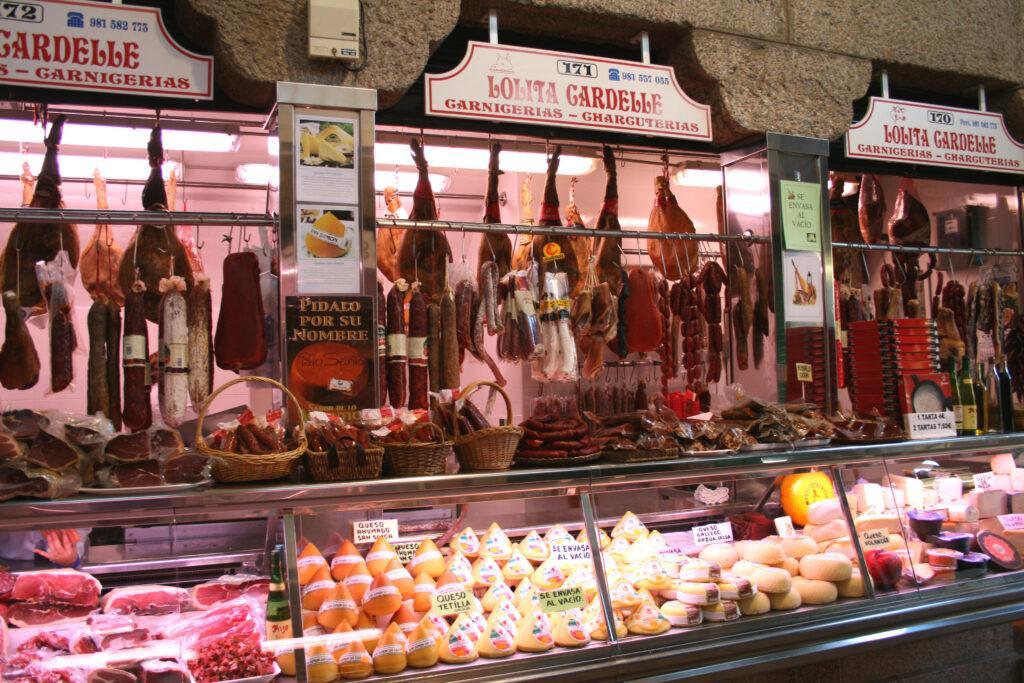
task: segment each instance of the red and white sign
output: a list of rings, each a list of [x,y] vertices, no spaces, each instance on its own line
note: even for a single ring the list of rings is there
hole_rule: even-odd
[[[1024,147],[1008,134],[1002,114],[872,97],[867,115],[863,120],[851,126],[846,136],[846,157],[916,164],[922,164],[1024,174]]]
[[[65,0],[39,0],[22,2],[0,2],[0,83],[34,87],[197,99],[212,99],[212,58],[196,54],[182,48],[168,34],[158,9],[133,6]]]
[[[426,74],[425,113],[437,116],[519,122],[707,141],[711,142],[710,107],[693,101],[681,89],[670,67],[559,52],[470,41],[465,58],[454,70],[443,74]]]

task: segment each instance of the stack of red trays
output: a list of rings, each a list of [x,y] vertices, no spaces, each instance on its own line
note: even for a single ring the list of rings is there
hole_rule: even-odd
[[[821,406],[825,405],[825,375],[826,349],[824,339],[824,331],[822,327],[798,327],[786,329],[786,348],[787,368],[786,401],[795,401],[804,400]],[[813,381],[805,383],[798,382],[796,368],[797,363],[809,364],[812,368]],[[832,400],[834,407],[838,401],[837,392],[833,391]]]
[[[903,375],[915,373],[931,373],[940,371],[938,334],[935,321],[928,319],[900,319],[894,320],[852,322],[848,324],[849,376],[847,383],[854,411],[867,413],[874,409],[887,416],[899,420],[902,414],[901,389]]]

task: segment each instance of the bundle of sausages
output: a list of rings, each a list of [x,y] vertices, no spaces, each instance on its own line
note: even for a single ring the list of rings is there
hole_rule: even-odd
[[[274,410],[261,417],[254,416],[247,408],[235,421],[219,424],[211,439],[212,447],[222,451],[243,454],[268,454],[288,451],[286,433],[280,422],[282,413],[280,409]]]
[[[515,457],[530,458],[549,458],[553,459],[592,455],[600,450],[599,446],[590,439],[586,423],[578,416],[564,418],[551,414],[530,417],[521,424],[525,431],[524,437],[520,440]]]

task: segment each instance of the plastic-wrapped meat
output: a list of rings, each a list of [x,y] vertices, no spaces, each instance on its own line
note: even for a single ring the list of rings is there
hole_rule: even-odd
[[[861,235],[865,243],[872,244],[879,242],[884,236],[884,219],[887,208],[883,190],[876,176],[869,174],[865,174],[861,177],[858,212],[858,218]]]
[[[39,604],[24,602],[14,602],[7,610],[6,619],[13,626],[20,628],[32,626],[49,626],[80,621],[86,618],[96,608],[92,606],[60,605]]]
[[[56,473],[46,469],[28,467],[18,463],[9,463],[0,469],[0,501],[22,496],[51,500],[74,495],[81,488],[82,480],[77,471],[71,470],[61,473]]]
[[[78,466],[82,456],[80,450],[46,431],[41,430],[26,454],[26,460],[29,464],[41,467],[57,472],[61,472]]]
[[[120,669],[108,668],[104,668],[91,671],[88,676],[87,683],[137,683],[138,679],[134,674]]]
[[[67,286],[61,280],[52,283],[49,299],[50,348],[51,392],[57,393],[67,388],[73,379],[73,369],[72,354],[77,347],[77,341],[73,321],[72,300]]]
[[[141,674],[141,683],[190,683],[192,679],[186,666],[176,661],[164,660],[148,660],[140,663]]]
[[[103,488],[128,488],[160,486],[165,483],[161,473],[161,466],[159,461],[151,459],[142,461],[114,465],[108,468],[97,469],[97,478]]]
[[[228,575],[213,581],[198,584],[191,589],[191,595],[190,599],[192,608],[196,610],[209,610],[220,606],[243,595],[247,595],[256,599],[261,602],[266,601],[269,593],[269,580],[265,577],[250,575]]]
[[[888,235],[891,244],[926,246],[930,242],[931,230],[930,217],[926,208],[921,201],[914,180],[910,178],[904,178],[901,182],[894,208],[893,214],[888,223]]]
[[[20,443],[11,435],[0,431],[0,464],[8,462],[21,460],[24,455],[24,451]]]
[[[168,458],[162,462],[161,472],[166,483],[173,484],[194,483],[208,478],[210,470],[210,460],[208,456],[202,453],[188,452]]]
[[[84,606],[94,606],[98,604],[98,599],[102,586],[98,580],[90,574],[72,569],[52,569],[20,573],[16,576],[15,583],[10,596],[14,600],[38,603],[62,604]]]
[[[126,614],[153,615],[183,612],[189,604],[189,591],[178,587],[159,585],[135,585],[135,586],[115,588],[105,595],[101,603],[102,613],[128,615]]]
[[[4,429],[17,439],[26,440],[31,440],[36,437],[40,429],[48,426],[50,422],[49,418],[42,413],[27,409],[18,409],[5,411],[0,417]]]
[[[186,639],[195,642],[237,630],[255,629],[255,618],[248,603],[237,600],[203,612],[186,613],[182,618],[164,626],[160,633],[161,637],[167,639]]]
[[[104,460],[116,462],[130,462],[148,460],[151,456],[150,435],[146,432],[138,432],[131,434],[123,434],[116,436],[107,443],[104,449]]]

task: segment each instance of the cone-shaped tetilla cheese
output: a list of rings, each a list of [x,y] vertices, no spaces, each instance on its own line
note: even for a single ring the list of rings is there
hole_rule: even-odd
[[[470,617],[468,613],[463,612],[458,614],[452,625],[450,630],[457,630],[466,632],[474,643],[477,641],[482,634],[482,627],[486,622],[480,623]]]
[[[314,637],[326,634],[327,630],[317,621],[318,614],[315,612],[305,612],[303,615],[303,635],[306,637]]]
[[[317,611],[323,602],[332,593],[335,586],[326,564],[320,565],[316,573],[308,583],[301,588],[301,602],[303,609]]]
[[[407,657],[405,651],[406,639],[396,623],[392,622],[382,635],[379,642],[372,655],[374,670],[378,675],[385,675],[397,673],[403,671],[407,665]]]
[[[671,588],[673,581],[664,568],[661,562],[655,557],[651,557],[644,562],[639,572],[635,573],[633,583],[635,588],[646,590],[666,590]]]
[[[421,622],[414,629],[408,636],[405,650],[408,666],[415,668],[425,668],[433,666],[439,662],[438,633]]]
[[[496,523],[492,523],[488,529],[481,542],[480,554],[489,556],[500,562],[508,559],[512,555],[513,546],[504,531]]]
[[[325,559],[316,546],[311,543],[307,543],[298,557],[297,564],[299,584],[305,586],[311,582],[318,573],[321,568],[326,568],[327,564]]]
[[[357,604],[362,604],[363,598],[373,579],[364,563],[360,560],[349,572],[344,581],[350,593]]]
[[[432,607],[424,616],[423,620],[429,621],[438,634],[439,641],[440,643],[440,637],[446,634],[450,628],[450,624],[446,617],[438,613],[436,609]]]
[[[490,586],[481,600],[482,607],[485,611],[492,612],[502,600],[513,600],[513,592],[504,581],[498,581]]]
[[[608,553],[617,560],[623,560],[625,553],[629,550],[631,543],[628,539],[624,537],[616,537],[608,547]]]
[[[353,567],[363,561],[355,545],[348,540],[344,540],[339,549],[332,559],[330,567],[332,577],[336,581],[341,581],[348,576]]]
[[[513,597],[512,602],[516,604],[523,598],[523,596],[536,591],[536,589],[528,578],[526,578],[518,584],[513,593]]]
[[[380,631],[373,617],[361,610],[358,615],[356,624],[353,630],[365,632],[360,635],[362,644],[368,652],[372,652],[377,646],[380,636]]]
[[[413,607],[416,612],[425,612],[429,610],[431,606],[431,595],[435,589],[436,584],[433,578],[425,572],[421,572],[416,576],[415,580],[413,602]]]
[[[476,644],[468,631],[452,626],[442,640],[439,649],[439,659],[446,663],[464,663],[474,661],[479,655]]]
[[[453,553],[460,553],[470,559],[477,559],[480,549],[480,542],[472,527],[466,527],[455,536],[450,542],[449,546]]]
[[[373,662],[363,643],[357,640],[346,645],[337,655],[338,672],[342,678],[351,680],[365,678],[373,674]]]
[[[366,557],[366,566],[372,576],[377,576],[380,572],[384,571],[392,559],[397,559],[397,555],[390,543],[384,538],[380,537],[374,543]]]
[[[468,558],[460,553],[455,553],[450,557],[445,569],[450,571],[463,585],[467,589],[472,589],[474,582],[472,574],[472,566]]]
[[[620,609],[629,610],[639,605],[640,601],[639,595],[632,585],[624,579],[620,579],[611,586],[611,591],[612,605],[614,609]]]
[[[489,622],[477,645],[480,656],[488,658],[500,658],[510,656],[518,650],[515,643],[515,632],[510,630],[504,622],[500,621]]]
[[[393,614],[401,605],[402,600],[400,592],[390,581],[385,573],[380,572],[373,580],[369,588],[363,596],[362,603],[364,611],[371,616],[380,616]]]
[[[285,675],[292,676],[296,676],[296,666],[294,650],[290,648],[276,648],[272,650],[275,660]],[[287,638],[292,638],[292,630],[290,620],[286,626],[286,630],[282,637]]]
[[[550,551],[547,544],[535,530],[531,530],[516,546],[517,550],[532,563],[538,564],[547,559],[550,555]]]
[[[516,607],[520,614],[524,616],[535,610],[539,610],[540,606],[538,590],[533,586],[528,590],[523,592],[516,602]]]
[[[532,574],[534,570],[533,566],[527,558],[516,548],[502,569],[502,576],[504,580],[510,587],[518,584],[524,579]]]
[[[413,599],[415,582],[410,574],[400,563],[396,557],[391,560],[383,572],[399,591],[403,600]]]
[[[669,547],[668,543],[659,531],[656,530],[649,535],[648,541],[656,553]]]
[[[577,566],[563,584],[562,588],[579,586],[583,588],[586,597],[589,602],[597,593],[597,583],[594,575],[589,566]]]
[[[671,624],[653,602],[645,601],[636,609],[630,615],[626,622],[627,630],[631,633],[646,635],[659,634],[669,629]]]
[[[511,601],[507,600],[503,600],[489,616],[485,622],[489,625],[496,622],[500,622],[504,624],[509,632],[514,634],[516,630],[516,625],[522,617]]]
[[[612,540],[603,529],[599,529],[599,545],[601,550],[605,549],[610,545]],[[577,542],[584,543],[589,543],[589,538],[585,528],[580,531],[577,537]]]
[[[550,590],[560,587],[565,581],[567,577],[563,569],[550,558],[536,568],[530,578],[531,582],[540,590]]]
[[[551,622],[546,616],[538,610],[534,610],[525,615],[517,624],[516,645],[519,650],[530,652],[539,652],[549,650],[554,647],[554,640],[551,631]]]
[[[558,542],[569,541],[573,540],[571,533],[566,530],[562,525],[555,525],[548,530],[544,536],[543,539],[549,546]]]
[[[610,533],[613,540],[620,536],[624,536],[630,541],[635,541],[647,529],[633,512],[626,512]]]
[[[325,600],[320,605],[317,616],[317,621],[325,628],[333,631],[341,622],[345,622],[350,626],[355,626],[357,619],[357,606],[350,592],[343,582],[338,582]]]
[[[306,655],[306,666],[307,680],[311,683],[329,683],[337,679],[339,674],[339,669],[334,657],[322,643],[315,643],[308,648]]]
[[[450,569],[446,569],[444,573],[437,580],[434,590],[434,594],[441,594],[461,590],[465,588],[463,581],[453,573]]]
[[[472,564],[472,574],[474,581],[474,588],[488,588],[497,583],[502,582],[503,578],[501,568],[493,557],[482,555]]]
[[[565,611],[554,631],[553,636],[556,645],[563,647],[579,647],[588,644],[591,640],[589,632],[585,626],[582,611],[578,609]]]
[[[355,637],[343,640],[339,639],[333,640],[328,644],[328,649],[330,650],[337,661],[341,653]],[[332,634],[353,633],[353,628],[347,621],[342,621],[332,630]]]
[[[413,631],[417,627],[418,620],[413,612],[406,603],[403,603],[395,614],[392,616],[391,623],[397,624],[402,632],[407,635]]]
[[[445,562],[439,550],[433,540],[428,538],[423,540],[419,545],[413,558],[409,563],[408,568],[411,574],[416,575],[421,572],[425,572],[432,578],[436,579],[442,574],[445,568]]]
[[[648,559],[656,556],[656,551],[650,543],[649,537],[642,536],[632,543],[628,549],[623,554],[623,560],[630,565],[638,565],[643,564]]]

